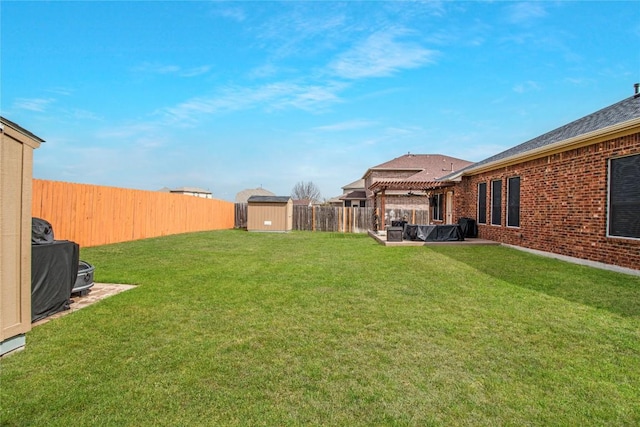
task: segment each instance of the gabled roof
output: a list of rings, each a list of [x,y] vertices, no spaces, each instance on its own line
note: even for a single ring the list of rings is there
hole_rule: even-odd
[[[248,199],[252,196],[276,196],[272,192],[260,187],[261,188],[250,189],[246,189],[241,191],[236,194],[235,199],[235,203],[247,203]]]
[[[341,187],[344,191],[360,189],[363,189],[365,184],[363,179],[359,179],[355,181],[342,187]]]
[[[459,170],[473,164],[472,162],[448,156],[436,154],[408,154],[369,169],[365,175],[366,176],[374,171],[417,171],[413,175],[403,178],[374,178],[375,182],[370,185],[368,189],[372,191],[376,192],[388,189],[421,190],[439,188],[452,185],[437,181],[441,177],[449,174],[453,171]]]
[[[542,157],[551,151],[562,149],[567,149],[572,146],[610,133],[619,132],[631,127],[640,125],[640,97],[635,95],[544,134],[474,164],[461,170],[440,178],[443,180],[447,180],[481,171],[507,163],[511,163],[532,156]]]
[[[413,154],[409,153],[368,169],[362,178],[364,178],[374,171],[417,171],[415,172],[427,171],[433,178],[437,178],[453,171],[458,170],[471,164],[471,162],[454,157],[438,154]]]
[[[0,130],[2,130],[3,126],[7,126],[22,134],[39,143],[45,142],[45,140],[41,138],[29,131],[17,124],[9,120],[4,117],[0,116]]]
[[[340,197],[339,196],[339,200],[366,200],[367,198],[365,190],[356,190],[348,193]]]
[[[248,198],[248,203],[288,203],[291,198],[288,196],[252,196]]]

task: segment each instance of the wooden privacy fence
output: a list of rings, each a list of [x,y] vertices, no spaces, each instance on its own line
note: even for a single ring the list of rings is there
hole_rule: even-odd
[[[357,208],[322,206],[293,206],[293,230],[339,232],[366,233],[368,229],[373,229],[373,208]],[[406,219],[409,223],[420,224],[428,224],[429,212],[425,210],[401,209],[386,209],[385,214],[385,221],[387,225],[391,225],[392,221]],[[235,228],[246,228],[247,222],[247,203],[236,203],[235,208]]]
[[[52,223],[55,240],[71,240],[84,247],[190,232],[234,228],[234,203],[215,199],[207,199],[178,194],[42,180],[33,179],[32,216],[44,219]]]

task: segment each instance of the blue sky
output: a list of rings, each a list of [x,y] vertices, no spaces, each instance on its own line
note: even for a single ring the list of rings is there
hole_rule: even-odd
[[[279,195],[288,195],[297,181],[314,181],[326,199],[341,194],[341,187],[360,178],[368,168],[410,152],[418,154],[440,153],[476,162],[632,95],[634,83],[640,81],[640,6],[638,2],[516,1],[462,2],[223,2],[185,1],[30,2],[0,1],[1,34],[0,114],[47,140],[34,154],[34,178],[152,190],[168,187],[195,186],[211,190],[216,198],[231,200],[243,189],[261,186]]]

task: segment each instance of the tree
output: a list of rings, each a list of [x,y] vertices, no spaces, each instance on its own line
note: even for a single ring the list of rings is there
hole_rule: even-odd
[[[291,197],[296,200],[309,200],[315,203],[319,202],[321,199],[321,193],[319,189],[316,184],[311,181],[307,182],[301,181],[296,183],[291,192]]]

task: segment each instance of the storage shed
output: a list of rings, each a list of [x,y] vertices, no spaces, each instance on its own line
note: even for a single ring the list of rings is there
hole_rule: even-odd
[[[277,232],[287,232],[292,230],[293,226],[293,200],[288,196],[251,196],[247,201],[248,206],[247,221],[247,231]]]
[[[31,329],[31,246],[32,225],[31,218],[33,150],[39,147],[43,140],[20,126],[4,118],[0,117],[0,262],[0,356],[25,346],[25,333]]]

